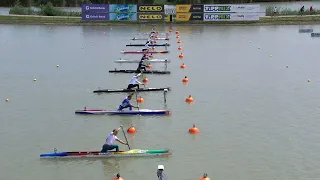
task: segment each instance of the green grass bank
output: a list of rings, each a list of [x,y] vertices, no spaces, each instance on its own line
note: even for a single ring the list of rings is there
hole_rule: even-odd
[[[61,25],[90,26],[94,25],[97,26],[123,25],[153,24],[166,24],[169,22],[160,21],[154,22],[156,21],[82,21],[81,17],[61,16],[48,16],[26,15],[0,15],[0,24],[20,24],[41,25],[52,24]],[[260,21],[219,21],[221,22],[213,21],[209,22],[201,21],[173,22],[173,24],[190,25],[290,25],[313,24],[320,24],[320,15],[308,15],[300,16],[295,15],[291,16],[282,16],[272,17],[268,16],[260,17]]]

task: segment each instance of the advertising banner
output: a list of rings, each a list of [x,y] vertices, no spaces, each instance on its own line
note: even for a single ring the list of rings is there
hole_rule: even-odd
[[[171,14],[171,15],[175,15],[176,13],[176,6],[174,5],[164,5],[164,11],[166,15]]]
[[[247,16],[246,13],[204,13],[203,18],[204,21],[244,21],[255,20],[259,20],[259,17],[258,13],[254,16],[251,15]]]
[[[176,16],[176,21],[190,21],[195,20],[202,21],[203,19],[203,13],[177,13]]]
[[[82,14],[82,20],[109,20],[109,14],[104,14],[98,13],[94,14],[90,13],[92,14]]]
[[[204,5],[204,10],[203,12],[224,13],[240,13],[247,12],[256,13],[260,12],[260,5],[248,5],[238,4],[240,5],[232,4],[211,4],[207,5],[208,4]]]
[[[133,4],[110,4],[109,7],[109,12],[112,13],[136,13],[137,11],[137,5]]]
[[[202,12],[204,11],[203,7],[205,6],[201,5],[194,5],[188,4],[190,5],[186,4],[177,4],[176,7],[176,12],[179,13],[197,12]]]
[[[156,12],[164,12],[164,5],[137,5],[137,11],[140,12],[151,12],[149,13],[153,12],[151,13]]]
[[[114,21],[126,20],[129,21],[136,21],[137,19],[137,13],[109,13],[109,20]]]
[[[138,13],[138,20],[149,20],[147,21],[152,20],[157,21],[164,20],[164,15],[165,17],[164,13]]]
[[[82,13],[109,13],[109,5],[107,4],[82,4]]]

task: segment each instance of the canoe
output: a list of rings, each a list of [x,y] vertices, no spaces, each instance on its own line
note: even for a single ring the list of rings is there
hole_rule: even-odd
[[[126,54],[165,54],[170,52],[168,51],[148,51],[150,52],[144,51],[121,51],[121,53]]]
[[[172,154],[172,151],[168,149],[151,150],[135,149],[130,150],[126,151],[121,151],[117,152],[113,151],[109,151],[105,153],[101,153],[100,151],[84,151],[64,152],[57,152],[55,148],[55,152],[50,153],[40,154],[40,158],[103,158],[122,157],[138,157],[163,156],[167,156]]]
[[[169,115],[171,114],[169,110],[152,110],[148,109],[130,110],[120,110],[122,111],[114,110],[109,110],[95,109],[91,110],[89,109],[86,109],[82,110],[77,110],[76,109],[75,114],[90,115]]]
[[[165,37],[160,37],[158,38],[153,38],[151,39],[158,40],[169,40],[169,38]],[[148,40],[148,38],[137,38],[133,37],[135,38],[129,39],[132,40]]]
[[[172,60],[164,59],[152,59],[148,60],[144,60],[145,62],[152,63],[170,63],[171,61]],[[122,59],[118,59],[113,62],[118,63],[138,63],[142,60],[136,60]]]
[[[170,46],[170,44],[166,43],[164,44],[151,44],[147,45],[150,47],[157,46]],[[146,45],[144,44],[128,44],[125,46],[135,46],[142,47]]]
[[[131,89],[101,89],[93,91],[93,93],[117,93],[124,92],[122,93],[133,92],[144,92],[148,91],[146,92],[161,91],[169,91],[172,89],[169,87],[165,87],[167,88],[147,88]]]
[[[146,71],[142,71],[143,74],[168,74],[172,73],[170,71],[166,71],[152,70],[148,70]],[[109,70],[109,73],[137,73],[137,70],[118,70],[114,69],[116,70]]]

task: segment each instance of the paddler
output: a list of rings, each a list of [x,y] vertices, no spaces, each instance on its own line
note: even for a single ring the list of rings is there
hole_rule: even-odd
[[[142,71],[142,70],[146,71],[146,67],[147,67],[144,63],[144,59],[141,59],[138,66],[137,71],[139,73],[143,72]]]
[[[114,129],[108,136],[106,140],[106,142],[103,146],[101,152],[101,153],[105,153],[106,152],[109,150],[117,149],[116,150],[116,152],[119,152],[119,146],[115,144],[113,144],[115,140],[125,145],[127,145],[127,143],[121,140],[117,137],[118,132],[121,128],[121,127],[117,129]]]
[[[138,75],[134,75],[130,81],[129,85],[128,85],[127,89],[131,89],[135,87],[137,87],[139,90],[139,87],[140,89],[139,84],[143,85],[144,84],[140,82],[139,83],[138,78],[141,74],[141,73],[136,74]]]
[[[148,51],[150,48],[148,43],[146,45],[145,43],[144,49],[143,47],[142,51]]]
[[[119,106],[118,111],[120,111],[126,108],[129,108],[129,110],[132,110],[132,106],[134,108],[139,108],[135,106],[130,103],[130,101],[132,97],[133,93],[129,95],[123,100],[121,105]]]

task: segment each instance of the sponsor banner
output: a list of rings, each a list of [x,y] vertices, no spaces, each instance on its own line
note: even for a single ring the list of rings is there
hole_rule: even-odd
[[[126,20],[129,21],[136,21],[137,19],[137,14],[135,13],[109,13],[109,20],[114,21]]]
[[[137,11],[137,5],[135,4],[110,4],[109,7],[109,12],[112,13],[136,13]]]
[[[245,20],[248,21],[255,21],[259,20],[260,16],[260,13],[246,13],[245,16]]]
[[[188,4],[190,5],[186,4],[177,4],[176,7],[176,12],[179,13],[197,12],[202,12],[204,11],[203,7],[205,6],[201,5],[194,5]]]
[[[247,15],[244,13],[204,13],[203,18],[204,21],[244,21],[255,20],[259,20],[259,16],[258,12],[254,17],[252,13],[252,15]]]
[[[164,12],[164,5],[137,5],[137,11],[140,12],[151,12],[149,13],[154,12]]]
[[[202,21],[203,19],[203,13],[177,13],[176,16],[176,21],[186,21],[195,20]]]
[[[260,12],[260,5],[254,5],[232,4],[210,4],[208,5],[204,5],[204,10],[203,12],[207,13],[205,12],[223,13],[227,12],[232,13],[241,13],[245,12],[256,13]]]
[[[164,18],[165,14],[163,13],[138,13],[138,20],[143,20],[141,21],[145,20],[147,21],[152,20],[157,21],[164,20]]]
[[[164,11],[166,15],[171,14],[172,15],[176,14],[176,6],[174,5],[164,5]]]
[[[94,14],[93,13],[89,14],[82,14],[82,20],[109,20],[109,13],[105,14],[97,13]]]
[[[107,4],[82,4],[82,12],[85,13],[109,13],[109,5]]]

